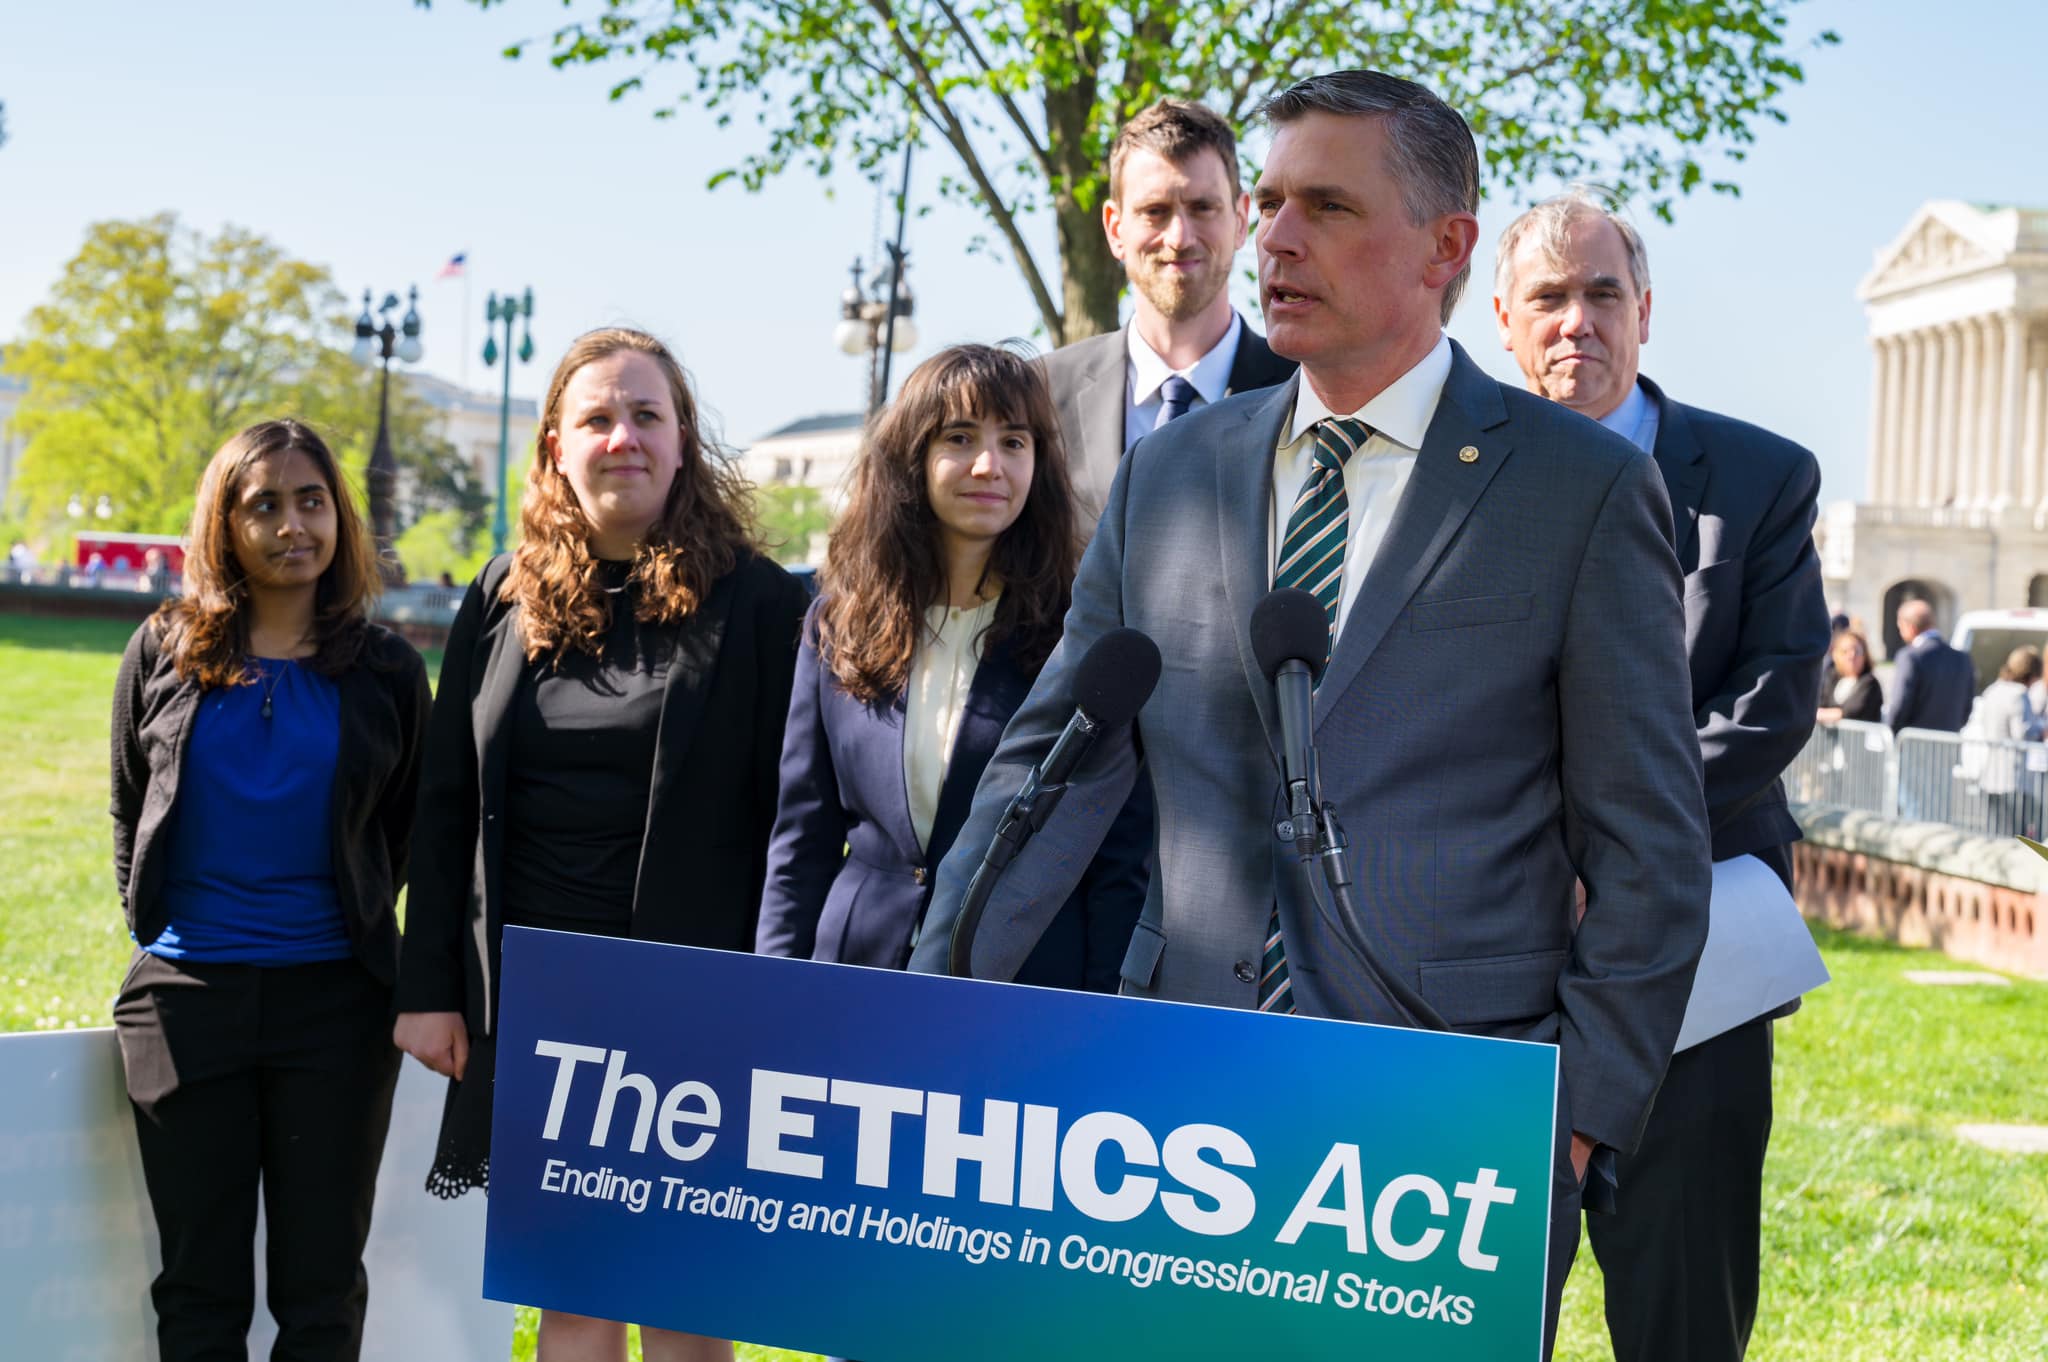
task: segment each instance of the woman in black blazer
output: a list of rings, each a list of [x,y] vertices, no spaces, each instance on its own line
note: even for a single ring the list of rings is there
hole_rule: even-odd
[[[1829,656],[1835,679],[1823,695],[1817,711],[1818,721],[1826,723],[1841,720],[1881,722],[1884,697],[1881,686],[1873,671],[1867,644],[1860,634],[1846,629],[1835,633]]]
[[[136,949],[113,1011],[163,1263],[151,1290],[164,1362],[243,1355],[254,1302],[253,1249],[259,1182],[268,1225],[268,1304],[278,1327],[277,1356],[351,1360],[359,1355],[367,1288],[361,1259],[400,1059],[387,1030],[399,945],[392,907],[405,873],[429,694],[423,662],[407,643],[367,618],[378,585],[372,550],[330,450],[309,428],[288,419],[251,426],[223,445],[204,472],[190,526],[183,592],[137,629],[120,663],[111,729],[115,875]]]
[[[872,430],[828,551],[820,599],[807,617],[782,752],[780,799],[756,946],[758,952],[901,969],[932,892],[934,876],[965,818],[982,771],[1058,637],[1077,557],[1069,480],[1056,416],[1039,367],[1007,349],[970,345],[944,351],[918,368]],[[1149,806],[1136,798],[1114,823],[1090,871],[1017,977],[1019,982],[1113,992],[1146,889]]]
[[[578,338],[551,377],[522,511],[523,543],[488,565],[469,589],[450,634],[428,736],[398,991],[397,1045],[453,1081],[429,1189],[445,1197],[487,1184],[500,942],[507,923],[733,950],[750,950],[776,796],[776,766],[805,597],[800,585],[752,548],[744,486],[705,450],[688,381],[664,345],[641,332],[608,328]],[[542,1315],[538,1356],[624,1357],[625,1325],[547,1310]],[[642,1342],[648,1359],[730,1358],[724,1342],[645,1327]]]

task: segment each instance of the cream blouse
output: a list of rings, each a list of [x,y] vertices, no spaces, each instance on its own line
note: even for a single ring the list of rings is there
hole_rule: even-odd
[[[935,604],[926,611],[927,634],[916,653],[906,692],[904,755],[905,777],[911,823],[920,851],[928,844],[943,783],[981,653],[981,637],[992,622],[997,601],[990,600],[968,609]]]

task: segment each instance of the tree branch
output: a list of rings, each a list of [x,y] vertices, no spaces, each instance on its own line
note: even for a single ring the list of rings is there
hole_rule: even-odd
[[[923,59],[900,30],[888,0],[866,0],[883,22],[896,48],[915,76],[947,141],[952,146],[982,196],[985,207],[1010,246],[1050,334],[1060,335],[1063,315],[1054,302],[1012,212],[1006,206],[966,134],[963,123],[944,98]]]
[[[992,67],[972,35],[963,24],[950,0],[935,0],[956,34],[961,38],[975,63],[987,78],[989,87],[1017,129],[1032,156],[1049,181],[1054,175],[1054,168],[1048,151],[1038,138],[1021,111],[1007,92],[997,88]]]
[[[1286,31],[1308,6],[1311,0],[1291,0],[1284,10],[1276,10],[1263,29],[1266,40],[1258,45],[1246,44],[1247,51],[1262,51],[1267,60],[1248,59],[1241,79],[1232,89],[1231,99],[1224,116],[1235,126],[1245,117],[1245,105],[1255,84],[1263,78],[1270,67],[1274,47],[1280,40],[1278,36]]]

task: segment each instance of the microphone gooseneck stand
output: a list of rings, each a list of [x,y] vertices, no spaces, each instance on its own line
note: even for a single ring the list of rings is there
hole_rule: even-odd
[[[1251,619],[1253,648],[1263,671],[1273,681],[1282,734],[1281,769],[1288,813],[1275,832],[1292,843],[1319,917],[1383,997],[1416,1028],[1446,1031],[1451,1029],[1442,1016],[1399,974],[1383,967],[1373,953],[1356,893],[1348,842],[1334,807],[1322,801],[1319,764],[1313,733],[1313,689],[1329,646],[1328,616],[1319,600],[1305,591],[1284,587],[1261,600]]]
[[[1043,828],[1063,799],[1071,776],[1100,734],[1131,722],[1158,683],[1161,667],[1160,651],[1151,639],[1136,629],[1117,628],[1097,638],[1075,667],[1073,686],[1075,710],[1047,755],[1028,775],[1021,789],[1008,803],[963,897],[949,942],[948,972],[957,977],[970,977],[973,944],[988,900],[1002,872],[1032,836]]]
[[[1079,709],[1044,762],[1029,773],[1022,788],[1010,801],[1000,818],[989,845],[964,894],[954,932],[949,943],[948,973],[961,978],[971,974],[971,948],[988,900],[1001,873],[1030,838],[1043,828],[1070,787],[1065,779],[1049,783],[1043,778],[1070,742],[1080,749],[1066,765],[1069,770],[1104,727]]]

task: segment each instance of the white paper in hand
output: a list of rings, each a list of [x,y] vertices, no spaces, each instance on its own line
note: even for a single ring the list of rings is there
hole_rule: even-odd
[[[1682,1051],[1772,1011],[1829,981],[1830,976],[1798,908],[1776,873],[1753,856],[1745,855],[1714,863],[1709,931],[1675,1049]]]

